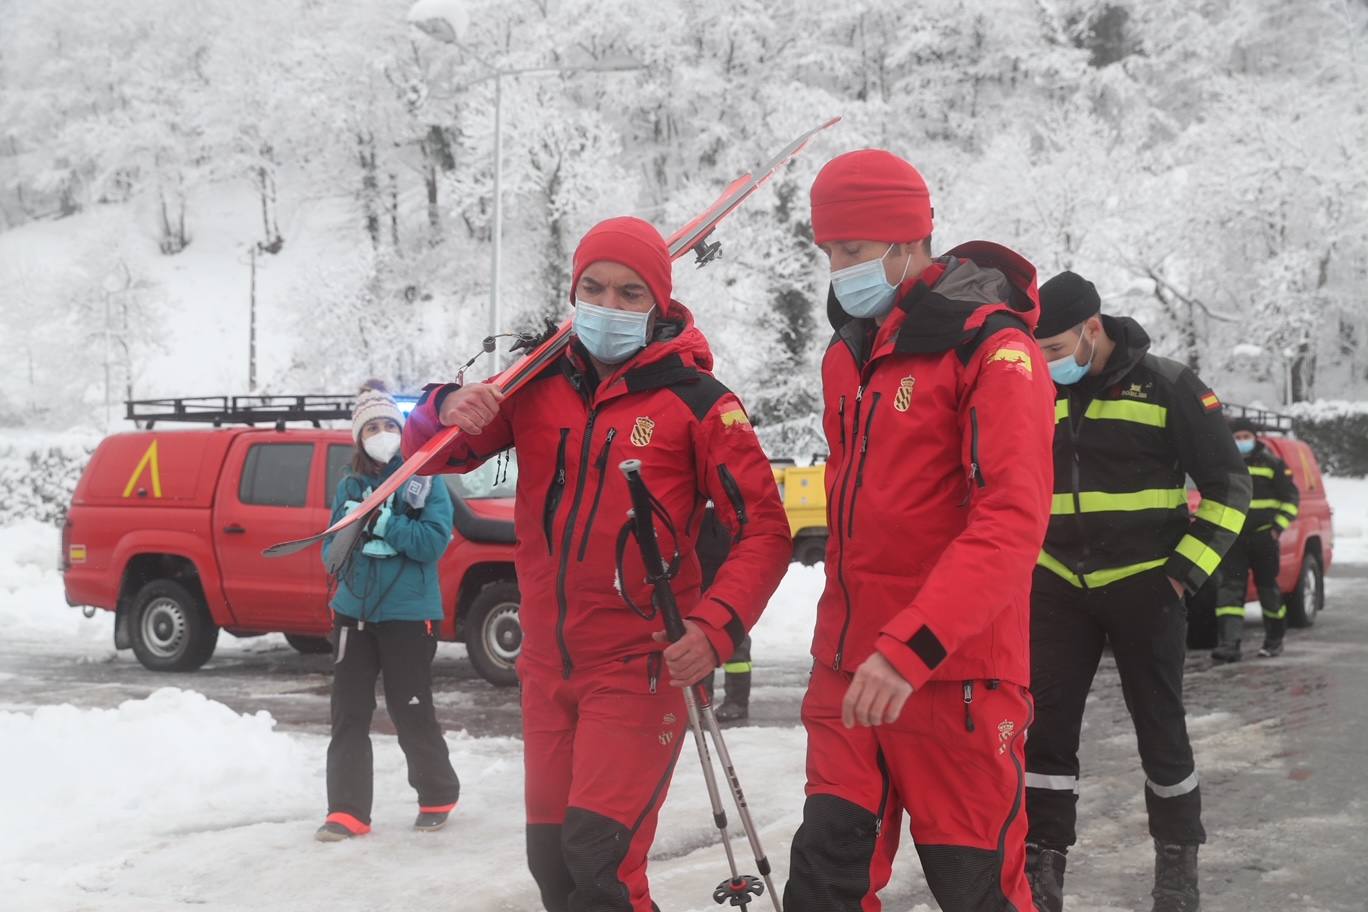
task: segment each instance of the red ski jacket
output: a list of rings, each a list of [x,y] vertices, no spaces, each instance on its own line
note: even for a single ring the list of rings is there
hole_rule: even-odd
[[[901,299],[883,325],[849,318],[831,295],[827,306],[836,332],[823,360],[824,430],[831,450],[826,472],[829,531],[825,589],[820,602],[812,654],[818,661],[853,673],[877,648],[915,688],[930,680],[998,679],[1029,686],[1029,601],[1032,574],[1049,518],[1051,502],[1054,383],[1031,333],[1038,317],[1034,267],[1014,252],[985,241],[959,246],[900,289]]]
[[[727,660],[759,616],[787,568],[791,553],[789,528],[769,464],[740,401],[710,373],[713,356],[687,309],[673,301],[667,318],[658,322],[653,342],[599,383],[578,343],[523,390],[506,400],[497,419],[475,438],[464,435],[445,453],[450,472],[465,472],[512,445],[518,456],[515,563],[521,595],[522,661],[560,669],[567,679],[574,670],[660,650],[650,637],[664,625],[652,612],[651,592],[635,541],[619,541],[631,500],[618,463],[631,457],[643,461],[642,477],[671,518],[678,537],[673,542],[663,521],[655,522],[663,556],[678,552],[679,568],[672,584],[683,616],[701,625],[721,661]],[[735,540],[705,598],[701,596],[695,539],[709,499]],[[403,441],[406,456],[439,430],[439,405],[454,385],[428,387],[406,424]],[[622,590],[645,615],[632,612]],[[619,554],[623,562],[623,580],[616,578]]]

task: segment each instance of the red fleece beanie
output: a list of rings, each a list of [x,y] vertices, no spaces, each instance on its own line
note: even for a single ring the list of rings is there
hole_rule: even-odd
[[[607,261],[624,265],[637,273],[649,288],[662,315],[669,311],[672,291],[672,263],[665,240],[651,224],[634,217],[617,217],[600,222],[587,232],[578,245],[573,258],[573,275],[570,298],[573,304],[575,297],[575,290],[585,269],[594,262]]]
[[[811,205],[814,240],[817,244],[854,240],[906,243],[929,237],[933,230],[933,210],[925,181],[915,168],[903,159],[884,150],[866,149],[843,154],[828,162],[817,176],[811,188]]]

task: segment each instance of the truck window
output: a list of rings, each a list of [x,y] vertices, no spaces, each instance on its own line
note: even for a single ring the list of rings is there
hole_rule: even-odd
[[[326,473],[324,480],[323,502],[330,508],[334,507],[333,500],[342,479],[350,474],[352,458],[355,451],[354,446],[338,444],[328,445]]]
[[[313,449],[312,443],[292,444],[272,444],[255,444],[248,450],[239,487],[239,501],[246,504],[287,507],[305,507],[307,500],[307,488]]]

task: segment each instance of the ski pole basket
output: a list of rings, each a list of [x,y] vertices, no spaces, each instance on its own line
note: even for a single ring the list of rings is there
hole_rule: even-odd
[[[244,424],[249,426],[272,425],[281,430],[290,422],[308,422],[318,429],[323,421],[351,421],[353,397],[349,395],[263,395],[259,396],[222,396],[137,400],[126,401],[126,418],[133,421],[141,429],[151,430],[158,422],[200,423],[220,427],[227,425]]]

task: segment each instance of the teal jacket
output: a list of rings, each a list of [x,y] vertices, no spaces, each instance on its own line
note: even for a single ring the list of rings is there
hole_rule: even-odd
[[[348,566],[341,573],[330,605],[335,612],[369,622],[404,620],[441,620],[444,615],[437,563],[451,541],[453,526],[453,507],[447,487],[441,477],[434,477],[422,509],[415,511],[404,502],[402,488],[384,530],[383,539],[399,554],[379,559],[362,553],[359,542]],[[332,522],[345,515],[347,501],[361,501],[403,462],[397,455],[379,476],[347,475],[339,484],[334,500]],[[322,545],[325,563],[331,542],[330,538]]]

